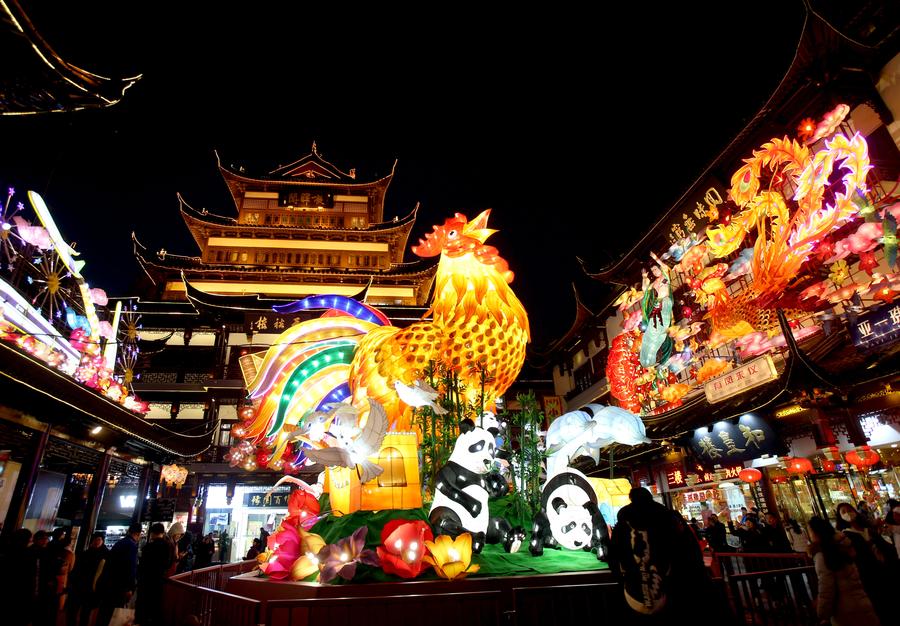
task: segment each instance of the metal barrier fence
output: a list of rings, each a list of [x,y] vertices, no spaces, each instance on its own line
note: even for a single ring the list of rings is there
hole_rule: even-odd
[[[256,562],[247,561],[189,572],[167,579],[165,603],[166,623],[175,626],[357,626],[361,623],[372,626],[427,623],[431,626],[493,626],[501,624],[513,626],[552,626],[579,623],[587,616],[604,616],[604,621],[628,619],[630,613],[624,605],[620,589],[615,582],[524,587],[512,586],[503,591],[491,590],[364,597],[348,597],[260,601],[223,592],[230,577],[252,570]],[[739,624],[774,626],[816,624],[815,603],[817,581],[811,561],[802,554],[766,554],[729,553],[715,555],[712,565],[715,586],[726,598]]]
[[[262,605],[260,601],[230,594],[220,591],[192,585],[180,580],[168,579],[165,587],[164,606],[165,623],[171,626],[252,626],[261,623]]]
[[[721,553],[714,556],[712,570],[717,574],[739,623],[758,625],[792,625],[817,624],[815,605],[818,583],[812,563],[808,556],[799,553],[783,554],[753,553]]]
[[[176,580],[208,589],[212,589],[220,591],[224,590],[226,584],[229,578],[251,571],[256,567],[257,562],[253,560],[212,566],[187,572],[171,577],[171,580]]]

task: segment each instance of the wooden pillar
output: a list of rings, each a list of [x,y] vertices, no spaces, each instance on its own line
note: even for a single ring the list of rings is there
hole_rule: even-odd
[[[152,464],[148,463],[143,467],[138,485],[137,498],[135,508],[132,517],[132,523],[140,523],[142,512],[146,503],[147,496],[153,468]]]
[[[52,425],[48,424],[39,437],[30,462],[25,471],[20,477],[18,482],[19,486],[14,495],[7,517],[8,524],[4,524],[3,532],[6,536],[22,526],[37,478],[52,428]],[[15,510],[15,518],[11,515]]]
[[[103,456],[99,466],[93,474],[86,505],[87,513],[77,539],[76,554],[80,553],[90,541],[90,537],[94,531],[98,518],[100,508],[105,491],[110,464],[111,454],[107,451]]]

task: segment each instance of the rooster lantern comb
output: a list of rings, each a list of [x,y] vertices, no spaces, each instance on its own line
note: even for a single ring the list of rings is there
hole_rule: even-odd
[[[508,269],[508,264],[499,255],[497,248],[485,244],[486,240],[498,230],[486,228],[491,209],[486,209],[470,222],[463,213],[455,213],[454,217],[447,219],[443,225],[435,225],[432,232],[426,234],[424,239],[420,239],[418,245],[412,247],[413,253],[421,257],[431,257],[443,254],[452,258],[457,258],[472,252],[478,261],[484,264],[493,266],[509,284],[513,281],[514,273]]]

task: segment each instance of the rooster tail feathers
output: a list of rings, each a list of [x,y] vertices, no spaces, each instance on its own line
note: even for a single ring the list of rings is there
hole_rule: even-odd
[[[337,295],[318,295],[309,297],[286,304],[273,306],[273,310],[279,313],[294,313],[306,310],[314,310],[318,309],[335,311],[341,314],[350,316],[379,326],[390,325],[388,318],[381,312],[373,307],[349,297]]]
[[[350,397],[349,378],[350,367],[361,339],[370,331],[382,326],[350,315],[309,320],[293,326],[280,335],[266,353],[252,381],[247,382],[250,397],[261,401],[257,414],[246,430],[246,437],[274,448],[270,462],[277,461],[290,450],[290,434],[305,416],[327,404],[338,402]]]

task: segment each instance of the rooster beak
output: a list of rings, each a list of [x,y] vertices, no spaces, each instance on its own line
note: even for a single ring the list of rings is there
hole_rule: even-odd
[[[475,239],[484,244],[491,235],[497,232],[497,230],[487,228],[487,221],[492,209],[487,209],[465,225],[462,230],[464,235]]]

